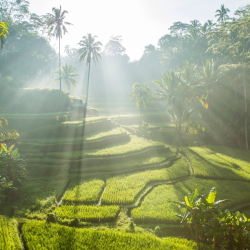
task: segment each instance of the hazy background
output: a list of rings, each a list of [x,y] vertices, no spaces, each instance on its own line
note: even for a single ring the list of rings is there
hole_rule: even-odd
[[[81,40],[82,36],[88,33],[98,36],[99,40],[105,45],[108,41],[110,36],[122,35],[123,40],[123,44],[131,61],[140,59],[143,53],[145,46],[149,44],[157,45],[157,40],[168,32],[168,28],[175,22],[179,21],[188,23],[191,20],[196,19],[203,23],[210,19],[214,21],[216,20],[214,16],[216,10],[223,4],[232,11],[228,15],[233,16],[234,11],[240,7],[250,3],[246,0],[237,1],[233,0],[220,1],[214,0],[177,0],[173,1],[161,0],[106,0],[107,1],[99,0],[84,1],[74,0],[45,0],[41,1],[35,0],[29,0],[30,4],[30,11],[40,15],[47,13],[51,13],[52,7],[58,8],[61,4],[63,10],[68,10],[67,21],[75,25],[68,27],[69,33],[62,38],[62,46],[69,45],[72,47],[77,47],[77,43]],[[50,43],[57,48],[57,41],[53,38]]]

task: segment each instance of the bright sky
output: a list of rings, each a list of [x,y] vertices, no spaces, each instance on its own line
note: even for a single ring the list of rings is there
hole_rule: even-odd
[[[126,51],[131,61],[140,59],[146,45],[151,44],[156,45],[160,37],[168,33],[168,28],[176,21],[188,22],[191,20],[197,19],[203,23],[209,19],[216,20],[214,16],[216,10],[223,4],[232,11],[228,14],[232,16],[235,10],[250,3],[250,0],[226,0],[222,1],[214,0],[104,0],[90,0],[86,1],[80,0],[29,0],[30,4],[30,11],[40,15],[48,13],[51,13],[52,7],[59,7],[61,4],[63,10],[68,10],[69,13],[66,16],[66,20],[74,25],[68,27],[68,33],[63,37],[62,46],[69,45],[76,48],[78,43],[85,34],[90,33],[98,36],[98,40],[105,45],[108,41],[110,36],[122,35],[123,40],[122,45],[128,50]],[[52,45],[56,47],[57,41],[52,39]]]

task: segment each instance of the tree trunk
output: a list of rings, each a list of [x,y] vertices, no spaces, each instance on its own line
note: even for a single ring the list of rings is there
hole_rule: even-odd
[[[60,54],[60,35],[59,37],[59,70],[60,84],[60,91],[61,89],[61,67]]]
[[[243,79],[244,91],[245,107],[245,137],[246,145],[246,149],[248,149],[248,136],[247,125],[248,123],[247,114],[248,116],[247,111],[248,111],[247,106],[247,95],[246,90],[245,75],[245,67],[243,64]]]
[[[88,79],[87,86],[86,101],[86,105],[84,111],[84,119],[86,117],[87,107],[88,99],[89,85],[90,71],[90,62],[89,64]]]
[[[243,52],[243,78],[244,94],[245,110],[245,137],[246,149],[248,149],[248,134],[247,127],[248,123],[247,114],[248,116],[247,111],[248,111],[247,106],[247,95],[246,90],[245,75],[245,54],[244,56],[245,50],[245,45],[244,43]]]

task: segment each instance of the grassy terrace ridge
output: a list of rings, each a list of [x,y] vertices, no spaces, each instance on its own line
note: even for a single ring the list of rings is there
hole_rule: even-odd
[[[27,248],[29,249],[43,250],[41,249],[52,250],[66,249],[69,250],[89,250],[96,249],[100,250],[105,249],[122,250],[126,249],[137,250],[164,250],[168,249],[179,250],[177,249],[184,250],[198,249],[197,243],[184,239],[174,238],[160,239],[150,235],[123,233],[109,230],[101,231],[90,229],[79,229],[60,225],[52,223],[41,222],[32,220],[25,223],[22,228],[23,235]],[[207,246],[201,246],[200,250],[211,249]]]
[[[146,196],[141,205],[141,206],[132,210],[131,214],[135,222],[142,223],[179,223],[180,219],[176,215],[184,212],[184,210],[179,208],[173,201],[183,201],[186,194],[193,192],[196,188],[199,194],[208,194],[212,187],[216,187],[217,193],[216,200],[227,199],[229,200],[221,204],[222,209],[233,207],[233,206],[249,202],[250,183],[248,183],[237,181],[232,182],[227,180],[215,180],[193,179],[185,180],[172,185],[162,185],[155,188]],[[234,188],[232,190],[232,184]]]
[[[26,128],[25,132],[21,133],[22,138],[26,139],[35,138],[57,138],[64,137],[62,138],[69,137],[69,138],[76,137],[80,137],[95,133],[102,131],[112,130],[112,122],[106,118],[101,118],[103,119],[96,120],[92,122],[85,122],[87,123],[80,122],[80,124],[79,125],[77,121],[72,124],[64,124],[59,122],[55,122],[55,118],[54,120],[52,119],[53,122],[45,124],[33,126],[29,126],[29,129]]]
[[[250,181],[250,156],[246,152],[244,153],[238,149],[227,148],[227,151],[222,147],[207,146],[209,147],[193,147],[182,149],[188,158],[192,165],[194,170],[195,177],[216,179],[235,180]]]
[[[119,206],[97,206],[81,205],[77,206],[73,205],[62,205],[58,207],[54,210],[54,211],[59,218],[64,219],[79,219],[80,221],[89,222],[109,222],[115,220],[120,210]]]
[[[136,159],[127,159],[125,162],[105,164],[101,164],[89,166],[85,166],[81,168],[81,174],[93,174],[97,175],[104,174],[117,174],[130,173],[133,171],[140,171],[144,170],[153,169],[165,168],[169,166],[170,162],[177,159],[177,156],[174,149],[170,148],[170,151],[165,153],[160,153],[156,155],[150,156],[146,156],[140,160]],[[38,164],[30,163],[32,164],[27,164],[27,168],[32,176],[55,175],[57,175],[59,171],[65,168],[69,169],[69,164],[65,164],[65,161],[60,164],[54,165],[46,165]],[[70,168],[70,173],[75,174],[73,173],[80,170],[77,168],[75,169],[71,169]],[[39,162],[41,160],[35,159]],[[50,159],[53,161],[55,159]]]
[[[94,141],[103,139],[108,137],[112,137],[114,136],[127,134],[126,130],[120,127],[119,127],[111,130],[102,132],[94,133],[88,135],[83,137],[76,137],[56,138],[40,138],[22,139],[22,144],[29,144],[33,146],[42,145],[48,145],[67,144],[71,144],[84,141]]]
[[[61,199],[65,202],[76,202],[74,203],[80,202],[93,203],[97,202],[105,184],[103,180],[99,180],[96,179],[83,182],[78,183],[72,181],[69,186],[69,188]]]
[[[21,250],[23,249],[21,243],[17,227],[17,221],[14,219],[10,219],[4,216],[0,215],[0,249],[3,250]]]
[[[109,147],[98,150],[87,150],[82,152],[78,151],[70,153],[64,152],[66,153],[47,153],[47,157],[49,158],[62,159],[80,159],[86,156],[93,156],[93,157],[97,156],[101,157],[110,156],[122,155],[130,153],[134,153],[147,149],[151,148],[168,147],[163,143],[159,142],[145,139],[145,138],[135,136],[131,136],[131,140],[127,143],[123,144],[119,144],[114,146]]]
[[[98,121],[108,120],[108,118],[107,117],[99,116],[97,117],[86,117],[86,118],[79,121],[67,121],[59,123],[59,125],[81,125],[89,123],[100,122]]]
[[[152,182],[159,182],[172,180],[189,176],[188,166],[186,161],[184,157],[174,163],[171,167],[158,170],[150,170],[133,174],[118,176],[111,178],[107,179],[106,184],[106,189],[101,196],[101,200],[102,204],[129,204],[133,203],[137,195],[144,189],[146,185]]]

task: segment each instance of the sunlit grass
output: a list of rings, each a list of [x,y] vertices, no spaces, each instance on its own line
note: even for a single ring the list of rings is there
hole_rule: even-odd
[[[207,148],[209,147],[191,147],[188,149],[182,148],[191,162],[193,166],[195,175],[196,177],[207,178],[223,179],[240,180],[250,180],[250,161],[245,161],[249,158],[249,151],[243,151],[237,150],[239,154],[232,153],[233,157],[227,156],[229,155],[224,154],[225,148],[216,147],[216,150],[213,150],[213,147]],[[236,149],[227,148],[227,154],[230,154],[230,150],[232,152]],[[244,160],[238,159],[241,154]],[[223,149],[221,154],[220,149]]]
[[[183,239],[169,237],[166,239],[162,239],[149,235],[125,233],[116,232],[111,230],[106,230],[80,229],[72,227],[62,226],[57,224],[35,221],[27,221],[22,228],[25,241],[28,249],[34,249],[39,250],[44,249],[48,250],[57,249],[61,249],[62,246],[69,250],[98,249],[107,249],[122,250],[126,249],[137,250],[163,250],[170,249],[181,250],[198,249],[197,243]],[[199,248],[200,249],[209,249],[209,247]]]
[[[121,128],[115,128],[113,129],[108,131],[96,133],[92,133],[84,137],[75,137],[55,138],[36,138],[26,139],[22,139],[22,143],[25,145],[26,144],[31,144],[35,146],[37,145],[44,144],[49,144],[55,145],[53,144],[72,143],[81,142],[85,140],[88,141],[92,141],[104,139],[108,137],[116,136],[118,135],[122,135],[127,133],[125,129]]]
[[[60,123],[63,125],[77,125],[90,123],[97,122],[105,120],[108,120],[106,119],[108,118],[99,116],[97,117],[87,117],[81,121],[67,121]]]
[[[109,156],[113,156],[139,152],[139,151],[151,148],[161,147],[165,147],[166,145],[160,142],[148,140],[144,138],[135,136],[131,136],[131,141],[127,143],[104,148],[105,149],[95,150],[87,150],[83,151],[67,152],[64,153],[60,152],[53,152],[47,153],[47,157],[49,158],[62,159],[80,159],[84,157],[85,156],[93,156],[93,157],[97,156],[102,157]]]
[[[78,219],[82,221],[89,222],[96,222],[111,221],[115,219],[118,214],[120,209],[119,206],[85,206],[79,205],[81,206],[67,205],[63,205],[57,208],[53,211],[57,214],[57,216],[63,219],[65,218],[68,219]]]
[[[19,236],[18,229],[18,224],[16,220],[14,219],[10,219],[4,216],[0,215],[0,249],[5,250],[11,250],[13,249],[18,250],[23,250]]]
[[[238,181],[212,180],[191,179],[189,180],[182,181],[172,185],[164,185],[154,188],[152,192],[146,196],[140,207],[132,210],[132,216],[136,222],[144,223],[153,222],[176,223],[180,222],[180,220],[176,215],[184,212],[184,210],[179,208],[173,201],[184,201],[184,198],[187,194],[192,192],[197,188],[199,194],[208,194],[212,187],[216,187],[217,193],[216,200],[229,199],[229,201],[222,203],[222,209],[229,208],[233,206],[241,204],[249,201],[250,183],[246,183]]]
[[[86,181],[84,182],[78,183],[74,181],[71,182],[69,188],[62,198],[63,201],[70,202],[83,202],[92,203],[97,202],[100,195],[105,184],[103,180],[99,180],[95,179],[93,180]]]
[[[188,166],[186,161],[184,157],[174,163],[171,167],[158,170],[151,170],[138,173],[120,176],[109,178],[106,183],[106,189],[101,198],[101,202],[104,204],[129,204],[133,202],[135,198],[143,189],[146,185],[152,182],[158,182],[172,180],[189,176]]]

